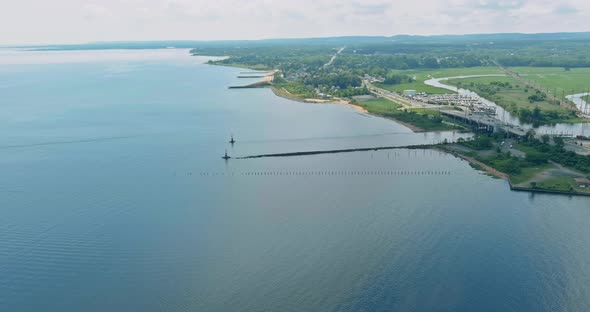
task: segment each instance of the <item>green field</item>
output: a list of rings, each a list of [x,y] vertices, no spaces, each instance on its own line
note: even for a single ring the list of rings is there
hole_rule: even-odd
[[[567,71],[563,68],[528,67],[527,67],[514,67],[509,69],[519,74],[524,79],[531,82],[536,86],[538,86],[550,93],[562,98],[566,95],[587,92],[590,87],[590,68],[573,68]]]
[[[448,84],[467,89],[477,92],[481,96],[496,103],[511,112],[519,116],[523,121],[542,124],[562,122],[578,122],[582,120],[575,117],[572,112],[561,106],[557,103],[552,102],[546,99],[531,101],[529,97],[537,94],[536,90],[525,86],[517,80],[511,77],[480,77],[478,78],[456,79],[449,80]],[[538,116],[532,116],[533,112],[537,109],[541,110]]]
[[[357,103],[360,106],[364,108],[369,112],[373,114],[397,120],[417,127],[423,130],[429,131],[455,130],[460,128],[445,123],[442,121],[448,118],[440,116],[440,113],[436,111],[422,109],[410,110],[400,110],[401,105],[398,104],[383,98],[379,98]]]
[[[522,78],[533,83],[534,85],[539,86],[547,92],[553,94],[561,98],[565,95],[586,92],[590,89],[590,68],[573,68],[567,71],[563,68],[549,67],[511,67],[510,70],[522,76]],[[493,67],[474,67],[470,68],[429,69],[397,70],[392,70],[391,72],[410,76],[416,78],[415,83],[410,83],[395,85],[379,85],[383,88],[399,92],[409,89],[413,89],[419,92],[436,93],[448,93],[448,90],[426,86],[422,83],[431,77],[437,78],[459,76],[473,75],[504,74],[499,68]]]
[[[311,90],[310,90],[303,84],[299,82],[288,82],[284,81],[282,82],[274,83],[273,85],[280,96],[289,97],[304,99],[307,98],[313,98],[317,95]]]
[[[528,99],[530,95],[534,94],[534,90],[528,88],[521,84],[515,79],[511,77],[478,77],[480,78],[456,79],[452,79],[447,81],[448,84],[472,90],[477,92],[478,90],[474,88],[475,84],[483,84],[488,85],[493,82],[511,83],[512,88],[500,88],[490,99],[502,106],[507,108],[513,112],[516,108],[524,108],[533,109],[537,107],[544,111],[564,111],[565,109],[557,105],[544,101],[530,103]],[[529,92],[524,92],[527,88]]]
[[[502,74],[502,72],[499,68],[493,67],[473,67],[469,68],[459,68],[437,69],[423,69],[401,70],[391,70],[390,73],[406,75],[416,79],[411,83],[405,83],[393,85],[381,84],[377,85],[380,87],[391,91],[400,92],[407,90],[415,90],[419,92],[424,92],[432,94],[436,94],[453,93],[453,92],[445,89],[428,86],[424,84],[424,81],[433,77],[436,78],[440,78],[458,76],[474,75],[497,74]]]
[[[511,181],[516,184],[521,184],[525,182],[530,181],[534,176],[547,170],[548,169],[555,167],[549,164],[544,164],[546,165],[542,165],[533,167],[525,167],[521,168],[521,172],[517,174],[514,174],[510,176]],[[527,186],[529,185],[525,185],[523,186]]]
[[[554,176],[544,181],[536,183],[536,187],[543,189],[560,191],[567,192],[571,191],[575,189],[575,182],[572,177],[562,176]]]
[[[453,92],[445,89],[428,86],[422,82],[405,83],[392,85],[388,84],[382,84],[384,83],[377,84],[378,87],[394,92],[402,93],[405,90],[415,90],[418,92],[425,92],[429,94],[438,94],[453,93]]]
[[[370,112],[374,114],[380,115],[393,114],[402,106],[398,104],[383,98],[378,98],[374,99],[357,103],[360,106],[366,109]]]

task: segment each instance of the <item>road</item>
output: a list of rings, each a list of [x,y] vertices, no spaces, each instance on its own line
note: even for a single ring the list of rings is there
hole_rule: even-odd
[[[575,152],[576,153],[582,155],[589,155],[590,157],[590,142],[588,141],[576,140],[567,140],[564,147],[566,150]]]
[[[339,54],[341,54],[346,47],[341,47],[343,48],[340,48],[338,52],[333,56],[332,57],[328,63],[324,64],[324,67],[327,67],[332,65],[336,59]]]

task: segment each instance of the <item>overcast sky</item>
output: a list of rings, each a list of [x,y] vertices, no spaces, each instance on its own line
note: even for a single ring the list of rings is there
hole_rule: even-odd
[[[590,31],[590,0],[373,0],[137,0],[0,0],[0,44],[74,43],[96,41],[147,40],[202,40],[340,36],[344,35],[449,34],[510,32],[537,32]]]

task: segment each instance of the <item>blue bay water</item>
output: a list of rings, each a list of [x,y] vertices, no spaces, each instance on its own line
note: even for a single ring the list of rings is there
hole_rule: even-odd
[[[518,311],[589,311],[590,307],[590,199],[510,192],[505,181],[489,178],[453,156],[430,150],[405,150],[222,161],[225,149],[232,156],[328,149],[430,143],[461,136],[453,133],[417,134],[391,121],[362,114],[347,106],[298,103],[277,97],[268,89],[230,90],[226,86],[248,82],[235,77],[244,70],[204,65],[205,58],[189,57],[187,51],[25,52],[0,66],[0,311]],[[233,147],[226,143],[232,132],[238,141]]]

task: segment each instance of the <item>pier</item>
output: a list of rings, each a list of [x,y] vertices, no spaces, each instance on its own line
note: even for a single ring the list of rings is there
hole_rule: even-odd
[[[236,78],[262,78],[262,80],[257,82],[252,83],[247,85],[231,86],[227,87],[230,89],[239,89],[256,88],[260,88],[268,86],[273,83],[275,71],[271,71],[267,72],[243,73]]]
[[[424,144],[422,145],[417,145],[395,146],[387,146],[364,148],[343,149],[329,150],[322,150],[310,151],[294,152],[256,155],[240,157],[236,157],[235,159],[252,159],[257,158],[280,157],[305,156],[310,155],[331,154],[342,153],[358,152],[371,151],[390,150],[395,149],[428,149],[433,147],[436,145],[428,144]]]
[[[246,85],[238,86],[230,86],[227,88],[232,89],[239,89],[258,88],[262,88],[270,85],[270,82],[268,81],[260,81],[258,82]]]
[[[237,76],[237,78],[264,78],[268,76],[269,75],[241,75]]]

